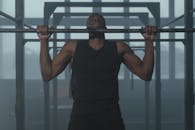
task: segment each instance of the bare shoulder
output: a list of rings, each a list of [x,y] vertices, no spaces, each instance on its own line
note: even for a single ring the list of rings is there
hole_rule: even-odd
[[[130,53],[134,53],[133,52],[129,46],[128,44],[123,41],[118,41],[116,42],[117,48],[117,50],[119,54],[123,55],[128,52]]]
[[[70,40],[66,42],[65,43],[62,49],[62,52],[67,52],[72,54],[70,55],[74,55],[74,53],[76,49],[77,44],[77,40]]]

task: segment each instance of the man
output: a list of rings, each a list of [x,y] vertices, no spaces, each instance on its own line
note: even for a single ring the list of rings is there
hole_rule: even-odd
[[[81,41],[69,40],[71,41],[66,42],[59,53],[51,60],[49,54],[48,45],[48,41],[50,34],[48,34],[48,26],[37,26],[38,35],[41,43],[40,59],[41,69],[43,80],[48,81],[56,76],[63,71],[70,62],[72,66],[71,89],[74,102],[68,129],[71,130],[125,130],[118,102],[119,101],[118,90],[118,73],[120,68],[120,64],[123,63],[127,66],[127,68],[142,79],[145,80],[151,80],[153,70],[154,62],[154,52],[153,41],[155,37],[156,26],[148,26],[144,28],[142,33],[146,43],[144,59],[142,60],[134,54],[130,47],[125,43],[121,41],[109,41],[105,40],[104,33],[96,32],[89,32],[89,40]],[[106,29],[105,19],[100,14],[94,13],[89,16],[87,23],[87,29]]]

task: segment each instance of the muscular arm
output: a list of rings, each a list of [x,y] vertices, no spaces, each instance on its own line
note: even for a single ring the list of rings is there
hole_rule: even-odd
[[[118,43],[118,49],[119,53],[121,53],[123,57],[124,61],[123,61],[124,63],[129,69],[130,70],[142,79],[147,81],[151,80],[153,71],[154,63],[154,51],[153,42],[155,38],[156,34],[157,27],[155,26],[147,26],[142,29],[142,34],[145,40],[145,54],[143,60],[142,60],[137,56],[136,56],[128,45],[122,42]]]
[[[73,55],[74,50],[76,43],[76,41],[70,41],[65,44],[59,53],[55,56],[53,60],[51,60],[51,58],[49,54],[48,44],[47,40],[41,40],[40,39],[41,43],[40,60],[41,72],[43,79],[43,80],[48,81],[55,77],[56,76],[63,71],[71,59]]]
[[[132,72],[142,79],[147,81],[151,79],[153,71],[154,61],[154,49],[152,43],[146,43],[145,52],[145,54],[143,60],[142,60],[137,56],[134,53],[131,49],[127,44],[123,42],[120,42],[117,44],[119,53],[121,53],[123,58],[123,62],[131,72]]]

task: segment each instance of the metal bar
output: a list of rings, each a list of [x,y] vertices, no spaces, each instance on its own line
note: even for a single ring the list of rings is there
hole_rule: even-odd
[[[44,130],[50,130],[50,95],[49,97],[50,91],[50,86],[48,82],[43,82],[44,97]]]
[[[71,87],[70,83],[71,79],[71,71],[72,73],[71,68],[72,68],[70,63],[67,67],[67,69],[66,69],[64,74],[65,78],[65,82],[64,80],[65,84],[64,85],[65,89],[68,91],[68,95],[71,99],[72,94],[71,91]],[[66,33],[65,35],[64,33],[64,35],[66,39],[70,39],[71,38],[71,34]],[[70,7],[66,7],[65,10],[65,12],[66,14],[71,12],[71,11]],[[66,28],[69,28],[73,25],[69,24],[62,25]],[[72,0],[65,0],[63,1],[69,2]],[[73,18],[67,17],[65,19],[69,18],[71,19]],[[81,24],[77,24],[76,26],[80,25]],[[55,14],[54,12],[53,16],[53,18]],[[61,18],[61,23],[63,21]],[[80,20],[77,22],[82,22]],[[86,24],[85,21],[84,23]]]
[[[171,80],[175,79],[175,64],[176,66],[175,61],[175,44],[171,44],[170,42],[169,47],[169,79],[173,79]],[[169,15],[170,19],[171,19],[175,17],[175,6],[174,6],[175,4],[175,0],[171,0],[170,2],[169,0]],[[174,33],[170,33],[169,36],[169,38],[174,39],[175,39],[175,35]],[[167,26],[168,24],[170,28],[175,28],[174,24],[168,23]]]
[[[57,106],[58,108],[58,100],[57,96],[58,98],[58,92],[57,94],[58,90],[58,81],[56,76],[52,81],[53,87],[52,85],[53,91],[53,100],[52,105],[53,103],[53,107],[52,116],[53,114],[52,121],[52,129],[54,130],[58,130],[58,111]],[[57,53],[58,49],[57,51],[57,41],[53,41],[53,57],[55,57]],[[57,39],[57,35],[55,32],[53,35],[54,40],[55,39]],[[54,17],[53,21],[53,25],[56,26],[56,20]]]
[[[85,33],[94,32],[111,33],[138,33],[143,32],[142,29],[51,29],[47,31],[50,33]],[[1,28],[0,31],[0,33],[36,33],[38,32],[34,29],[24,29],[8,28]],[[163,32],[168,32],[166,33],[170,32],[174,33],[175,32],[195,32],[195,28],[170,28],[164,29],[159,28],[156,32],[158,33]]]
[[[15,18],[10,15],[7,14],[2,11],[0,11],[0,15],[3,16],[8,19],[11,20],[16,23],[18,22],[18,19]],[[30,29],[34,29],[35,31],[35,28],[31,27],[31,26],[24,23],[23,24],[24,26],[30,28]]]
[[[53,130],[58,130],[58,124],[57,126],[58,122],[58,111],[57,106],[58,108],[58,102],[57,104],[58,100],[57,96],[58,98],[58,92],[57,94],[58,90],[58,83],[57,78],[54,78],[52,81],[53,87],[52,85],[53,90],[52,105],[53,103],[52,116],[52,126]],[[56,51],[54,52],[57,52],[57,47],[52,48]]]
[[[184,14],[172,20],[165,24],[166,25],[161,26],[162,28],[170,25],[173,23],[174,23],[184,17]]]
[[[132,20],[136,18],[135,17],[133,18],[129,17],[132,16],[137,16],[144,25],[148,25],[148,13],[131,13],[127,12],[119,13],[106,13],[99,11],[96,12],[101,12],[102,15],[105,16],[106,19],[109,26],[108,19],[112,19],[111,21],[113,26],[114,20],[114,19],[118,19],[123,18],[123,20],[126,19],[132,19],[130,20],[131,22],[125,22],[128,24],[124,24],[120,22],[122,21],[119,22],[121,26],[122,25],[126,25],[130,26],[130,23],[132,24]],[[63,19],[63,17],[66,21],[62,23],[67,23],[67,19],[71,19],[71,22],[68,22],[72,24],[70,25],[73,26],[72,23],[75,18],[79,19],[79,21],[81,21],[81,19],[85,19],[84,18],[89,16],[92,13],[80,13],[76,12],[78,13],[64,12],[66,13],[62,12],[64,13],[53,13],[53,19],[57,20],[57,24],[55,25],[59,25],[60,23]],[[79,25],[85,25],[87,23],[83,22],[85,24],[79,23]],[[66,24],[66,26],[71,26],[68,24]],[[64,8],[67,9],[69,8]],[[84,17],[82,16],[86,16]],[[137,23],[138,25],[138,22]]]
[[[128,13],[120,12],[122,13],[116,12],[117,13],[109,12],[102,12],[100,13],[104,16],[116,16],[120,17],[129,16],[137,16],[144,15],[147,13]],[[79,16],[77,17],[86,16],[88,17],[91,13],[80,13],[78,12],[74,13],[76,12],[72,13],[71,12],[69,13],[55,13],[55,14],[59,15],[57,14],[62,15],[67,17],[68,15],[69,17],[74,16]]]
[[[13,17],[7,14],[2,11],[0,11],[0,15],[5,17],[6,18],[15,22],[17,22],[16,18]]]
[[[184,16],[184,14],[183,14],[179,16],[165,24],[161,26],[162,28],[170,25],[173,23],[174,23],[179,20],[183,18]],[[193,9],[188,12],[191,13],[195,11],[195,9]]]
[[[44,130],[51,130],[52,129],[51,126],[52,121],[51,123],[52,119],[51,121],[50,110],[50,83],[47,81],[43,81],[44,85],[43,83],[44,87],[43,85],[44,88],[43,88],[45,92],[44,99],[44,114],[45,116],[44,121],[45,125],[44,126]],[[48,24],[45,19],[45,17],[44,17],[43,21],[44,23],[43,24],[47,25]],[[45,11],[44,14],[45,15]],[[47,120],[46,118],[47,116]]]
[[[140,26],[141,24],[139,18],[122,18],[122,19],[114,17],[113,18],[107,17],[106,20],[107,25],[119,26],[124,25],[128,23],[130,23],[131,26]],[[60,26],[64,26],[64,23],[66,23],[66,25],[75,26],[79,26],[77,25],[84,26],[86,25],[86,18],[84,17],[70,17],[72,18],[67,17],[65,18],[63,18],[60,24]],[[27,24],[32,26],[36,26],[42,23],[43,19],[41,18],[25,18],[24,21]],[[14,24],[9,22],[10,21],[2,17],[0,17],[0,25],[3,26],[14,26]],[[165,25],[170,19],[171,18],[161,18],[161,26]],[[175,26],[184,26],[184,22],[183,20],[179,20],[174,23]],[[149,20],[151,23],[155,23],[154,18],[149,18]],[[49,22],[52,21],[53,18],[50,18]],[[195,19],[194,17],[193,19]]]
[[[145,50],[145,46],[131,46],[131,49],[138,51]],[[55,48],[58,50],[60,49],[64,46],[58,46],[56,47]],[[54,47],[48,47],[50,48],[48,49],[53,49]]]
[[[122,68],[124,69],[124,79],[128,80],[126,82],[126,83],[128,86],[132,84],[130,84],[131,82],[131,80],[129,80],[130,75],[129,71],[126,67]],[[125,40],[126,39],[130,38],[131,35],[127,33],[125,34],[124,35]],[[130,10],[129,12],[129,7],[124,7],[124,12],[127,13],[128,12],[129,14]],[[130,23],[128,23],[124,25],[124,28],[129,28],[130,27]],[[127,0],[124,0],[124,2],[127,2]],[[126,17],[127,19],[127,16]],[[133,80],[133,79],[132,78],[132,80]]]
[[[3,73],[3,61],[4,63],[3,58],[3,53],[4,55],[3,50],[3,44],[2,44],[0,46],[0,70],[1,74],[0,75],[0,79],[3,79],[4,75],[3,77],[4,74]],[[3,35],[0,34],[0,42],[2,43],[3,42]],[[2,9],[3,5],[2,7],[2,3],[4,2],[0,1],[0,9]]]
[[[162,112],[161,114],[161,46],[160,41],[158,41],[156,42],[155,51],[155,68],[154,66],[155,70],[155,119],[154,117],[155,123],[155,130],[161,130],[162,126],[161,121],[162,121],[161,116]],[[154,15],[157,27],[160,27],[160,5],[158,5],[158,9],[154,12],[157,14]],[[160,34],[158,33],[156,37],[158,39],[160,39]],[[153,7],[153,10],[157,9]]]
[[[15,65],[16,69],[16,102],[15,106],[16,120],[16,130],[25,130],[25,98],[24,77],[24,34],[20,33],[16,33],[15,42],[16,40],[15,54],[16,52],[16,58],[15,62],[17,63]],[[16,17],[20,18],[16,23],[15,28],[16,26],[16,30],[23,28],[24,14],[24,0],[15,0],[15,13]]]
[[[129,6],[134,7],[145,7],[147,6],[159,4],[158,2],[144,2],[140,3],[136,2],[127,2],[129,3],[125,2],[45,2],[45,6],[52,7],[50,6],[55,7],[53,6],[60,7],[92,7],[96,8],[101,7],[131,7]]]
[[[131,73],[131,80],[130,78],[131,83],[130,81],[131,86],[131,90],[134,90],[134,75],[135,74]],[[133,51],[137,51],[135,50],[133,49]]]
[[[150,82],[149,81],[145,81],[145,88],[144,86],[145,90],[145,96],[144,94],[145,98],[145,130],[150,130]]]
[[[184,126],[185,130],[194,130],[194,111],[193,113],[194,107],[193,108],[194,100],[194,96],[193,83],[194,85],[193,78],[193,42],[193,33],[185,33],[185,69],[185,77],[184,82],[185,80],[184,97],[184,105],[185,103],[184,110],[185,114],[184,115]],[[184,4],[185,9],[184,18],[185,27],[188,28],[192,28],[193,26],[193,13],[189,11],[193,9],[193,0],[185,0],[185,6]]]
[[[46,23],[57,7],[63,7],[67,8],[72,7],[80,7],[84,8],[87,7],[92,8],[109,7],[121,7],[119,8],[128,7],[148,7],[148,8],[152,6],[158,6],[159,4],[159,2],[140,2],[142,3],[136,2],[127,2],[129,3],[125,2],[45,2],[44,7],[44,23]],[[153,13],[152,11],[151,13]]]
[[[142,39],[107,39],[105,40],[119,41],[134,42],[143,42],[146,40]],[[176,42],[182,42],[185,40],[183,39],[155,39],[155,41],[167,42],[171,41]],[[85,40],[89,40],[87,39],[49,39],[49,41],[54,42],[52,41],[65,42],[71,40],[75,40],[79,41],[82,40],[80,41]],[[25,42],[40,42],[40,40],[38,39],[25,39]]]

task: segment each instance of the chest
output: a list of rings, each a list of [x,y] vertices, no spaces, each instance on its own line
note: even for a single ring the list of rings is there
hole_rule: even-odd
[[[115,71],[118,71],[120,64],[120,58],[115,48],[111,46],[107,45],[106,45],[102,48],[98,50],[95,50],[87,46],[82,45],[84,46],[80,47],[78,47],[75,55],[73,60],[72,69],[75,70],[76,70],[82,73],[91,73],[89,72],[98,73],[102,73],[100,74],[107,73],[111,73]]]

